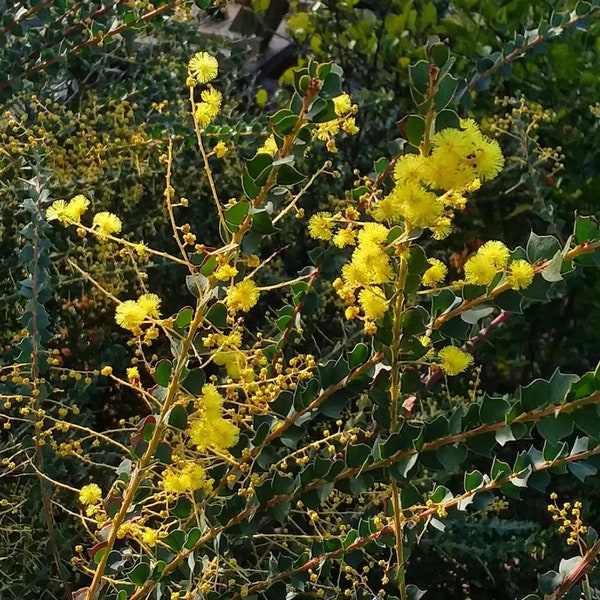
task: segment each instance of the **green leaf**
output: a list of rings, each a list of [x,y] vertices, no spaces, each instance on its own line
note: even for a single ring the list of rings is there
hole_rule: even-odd
[[[171,510],[171,513],[175,516],[180,519],[185,519],[189,517],[193,510],[193,503],[187,498],[182,496],[178,498],[178,499],[175,505]]]
[[[226,305],[220,302],[217,302],[210,307],[205,316],[205,317],[211,324],[220,329],[224,329],[227,325],[227,310]]]
[[[407,600],[420,600],[426,593],[426,591],[420,589],[416,586],[412,584],[406,585]]]
[[[168,422],[170,426],[179,429],[184,429],[187,424],[187,420],[188,416],[185,408],[179,405],[175,405],[169,413],[169,417]]]
[[[460,470],[461,464],[466,458],[468,453],[466,448],[463,446],[456,446],[446,445],[438,449],[436,456],[446,471],[453,473]]]
[[[175,553],[179,552],[183,548],[186,538],[186,533],[182,530],[178,529],[173,531],[167,536],[163,538],[163,542]]]
[[[182,387],[192,395],[199,395],[206,381],[206,377],[204,371],[200,369],[194,369],[189,372],[185,378],[182,383]]]
[[[436,132],[446,129],[459,129],[460,125],[460,120],[458,114],[453,110],[448,109],[444,109],[439,112],[436,116],[435,121],[435,128]],[[437,103],[437,97],[436,100]]]
[[[495,311],[495,307],[488,304],[483,303],[470,309],[460,315],[463,321],[470,324],[475,324],[482,319],[490,315]]]
[[[250,207],[250,202],[241,201],[228,208],[223,212],[228,229],[233,232],[237,231],[248,214]]]
[[[189,326],[191,322],[194,312],[191,307],[183,307],[178,313],[174,320],[174,326],[180,329],[183,329]]]
[[[414,336],[415,335],[419,335],[425,332],[430,316],[427,310],[421,306],[417,306],[415,307],[411,307],[404,312],[402,319],[402,331],[404,335]]]
[[[577,215],[574,227],[574,237],[577,244],[583,244],[589,241],[595,241],[600,239],[600,231],[599,224],[596,218],[587,216],[585,217]]]
[[[573,419],[568,415],[564,413],[559,413],[558,415],[547,417],[536,423],[536,427],[539,433],[547,440],[552,443],[556,443],[565,437],[571,434],[573,430]]]
[[[582,482],[584,482],[585,478],[589,476],[593,476],[597,474],[598,470],[597,468],[585,461],[579,462],[572,462],[568,464],[568,470],[576,477]]]
[[[425,123],[423,117],[416,115],[410,115],[407,120],[405,132],[407,139],[413,146],[418,147],[423,139],[425,130]]]
[[[420,97],[426,93],[429,87],[429,74],[430,66],[426,61],[422,60],[409,67],[409,80],[411,87],[411,89],[417,92],[417,98],[414,99],[420,104]]]
[[[533,264],[542,261],[548,260],[554,257],[556,254],[561,252],[561,248],[560,244],[556,238],[552,236],[539,236],[533,232],[531,232],[526,248],[528,261]]]
[[[482,473],[476,470],[471,472],[465,473],[464,478],[464,487],[466,492],[471,492],[479,487],[484,484],[484,479]]]
[[[256,154],[247,164],[247,172],[256,186],[262,186],[265,182],[271,169],[273,160],[272,156],[266,153],[260,153]]]
[[[350,445],[346,449],[346,463],[350,468],[357,467],[362,467],[371,457],[371,448],[365,444]]]
[[[429,267],[428,259],[426,254],[422,247],[415,245],[410,248],[407,264],[408,272],[412,274],[420,275],[426,271]]]
[[[188,532],[186,540],[184,544],[184,549],[191,550],[201,537],[201,532],[196,526]]]
[[[364,364],[368,358],[369,350],[367,345],[361,342],[355,346],[353,350],[348,354],[348,365],[350,370],[353,370],[360,366]]]
[[[495,397],[491,397],[486,394],[483,399],[480,408],[480,417],[483,423],[491,424],[504,421],[505,416],[510,410],[511,406],[509,402],[501,398]]]
[[[150,578],[151,570],[149,565],[145,562],[141,562],[136,565],[129,573],[129,578],[133,583],[137,585],[141,585],[145,583]]]
[[[300,183],[306,179],[306,175],[303,174],[293,167],[289,165],[282,165],[277,172],[277,184],[287,186],[292,186]]]
[[[172,371],[172,363],[168,360],[164,359],[159,362],[156,367],[154,373],[154,378],[157,384],[161,386],[166,388],[169,384]]]
[[[275,131],[278,135],[283,136],[291,132],[298,122],[298,116],[289,109],[281,109],[272,116],[270,120]]]
[[[562,280],[562,276],[561,271],[563,263],[563,258],[561,249],[553,256],[546,268],[541,272],[542,277],[549,282],[554,282]]]
[[[552,593],[562,582],[564,578],[562,575],[554,571],[548,571],[547,573],[538,576],[538,585],[540,592],[547,595]]]

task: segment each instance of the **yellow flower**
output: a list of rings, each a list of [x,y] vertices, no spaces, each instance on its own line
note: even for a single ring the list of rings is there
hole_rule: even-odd
[[[160,318],[160,313],[159,309],[161,302],[160,298],[156,294],[148,293],[139,297],[137,301],[138,305],[143,309],[148,317],[156,318]]]
[[[506,266],[508,262],[510,254],[508,248],[500,241],[491,240],[487,242],[480,247],[477,254],[481,256],[483,260],[489,261],[493,265],[496,270],[503,270]]]
[[[215,270],[214,275],[217,280],[221,281],[225,281],[234,277],[239,273],[236,267],[228,264],[225,264],[220,266]]]
[[[348,228],[344,228],[339,230],[334,236],[332,240],[335,246],[342,248],[348,245],[355,245],[355,239],[356,235],[353,230]]]
[[[358,234],[358,240],[360,245],[365,245],[376,244],[380,245],[385,242],[389,233],[389,229],[380,223],[373,223],[369,222],[364,224],[364,225]]]
[[[126,372],[127,378],[130,382],[135,380],[139,380],[140,378],[140,374],[138,368],[134,366],[134,367],[127,368]]]
[[[341,127],[344,132],[349,135],[354,135],[360,131],[359,127],[356,124],[355,117],[347,117],[341,122]]]
[[[506,280],[512,289],[518,290],[526,288],[532,283],[535,273],[534,267],[525,260],[520,259],[514,261],[509,265],[509,269]]]
[[[206,83],[214,79],[218,73],[218,62],[216,58],[206,52],[197,52],[190,60],[188,64],[189,73],[198,83]]]
[[[215,146],[213,150],[217,158],[222,158],[228,151],[228,149],[226,145],[223,141],[219,141]]]
[[[278,152],[278,147],[275,139],[272,134],[267,137],[264,143],[257,151],[257,153],[263,153],[273,155]]]
[[[340,116],[344,115],[351,110],[352,106],[351,97],[346,93],[344,93],[334,98],[333,97],[334,108],[336,115]]]
[[[438,355],[442,362],[441,367],[450,376],[456,375],[467,369],[473,363],[473,356],[454,346],[447,346],[438,352]]]
[[[397,194],[399,194],[401,211],[402,215],[411,227],[424,228],[433,225],[437,219],[441,216],[444,210],[443,204],[436,195],[415,184],[406,184],[398,189]]]
[[[121,232],[122,224],[120,219],[112,213],[104,211],[97,213],[94,217],[92,226],[95,230],[97,236],[102,239],[110,235]]]
[[[227,292],[226,303],[229,308],[234,312],[240,311],[247,312],[258,302],[259,295],[259,291],[254,281],[250,279],[246,279],[235,285],[230,287]]]
[[[500,173],[504,165],[504,158],[500,146],[496,140],[484,140],[475,148],[474,155],[474,163],[475,169],[479,177],[483,179],[493,179]]]
[[[82,487],[79,493],[79,502],[85,506],[97,504],[101,501],[102,497],[102,492],[100,488],[97,484],[91,483],[93,484],[88,484]]]
[[[331,220],[332,215],[328,212],[319,212],[311,217],[308,225],[308,229],[310,236],[316,239],[327,240],[331,239],[332,235],[331,230],[333,226],[333,222]]]
[[[388,303],[382,291],[378,288],[366,288],[361,290],[358,297],[361,307],[366,317],[370,320],[375,321],[383,317],[388,307]]]
[[[131,300],[128,300],[118,305],[116,309],[115,320],[118,325],[135,333],[139,330],[140,326],[146,318],[147,314],[146,310],[135,301]]]
[[[487,260],[485,256],[478,253],[468,259],[464,266],[465,278],[467,283],[477,285],[489,285],[495,277],[497,270],[493,264]]]
[[[67,203],[63,200],[55,200],[51,205],[46,211],[46,218],[48,221],[57,220],[64,224],[69,224],[70,218],[67,209]]]
[[[90,202],[85,196],[79,194],[71,199],[66,207],[66,213],[69,218],[73,221],[78,223],[80,221],[81,217],[86,211],[89,206]]]
[[[431,265],[424,273],[422,279],[423,285],[430,287],[435,287],[436,285],[444,280],[447,274],[448,270],[445,264],[439,260],[431,257],[427,262]]]
[[[222,102],[222,93],[211,86],[210,86],[201,92],[201,96],[202,100],[215,109],[215,115],[220,110]]]
[[[196,105],[195,117],[198,122],[204,127],[210,124],[218,114],[218,110],[215,110],[214,106],[209,104],[206,102],[201,102]]]
[[[411,154],[406,154],[398,159],[394,167],[393,175],[396,182],[401,184],[408,183],[418,184],[424,177],[426,170],[426,158],[421,155]]]
[[[159,534],[156,530],[146,527],[143,532],[141,538],[143,543],[148,546],[152,547],[156,546],[159,538]]]

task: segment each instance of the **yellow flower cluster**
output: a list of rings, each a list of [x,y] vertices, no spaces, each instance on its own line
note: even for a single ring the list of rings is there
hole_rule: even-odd
[[[274,135],[270,134],[266,139],[262,146],[258,148],[257,153],[270,154],[268,155],[274,156],[278,151],[278,147]]]
[[[377,221],[391,223],[404,220],[408,229],[419,228],[431,228],[436,239],[442,239],[450,233],[454,211],[463,209],[466,203],[465,192],[473,191],[478,188],[482,179],[490,179],[498,175],[504,163],[502,153],[497,142],[484,136],[473,120],[462,120],[460,129],[445,129],[435,134],[431,141],[432,151],[428,156],[421,154],[408,154],[399,158],[394,167],[395,184],[391,192],[372,207],[373,215]]]
[[[502,242],[493,240],[487,242],[480,247],[475,254],[468,259],[464,266],[465,279],[466,283],[476,285],[490,285],[499,273],[505,273],[507,282],[511,289],[518,290],[526,288],[532,283],[535,273],[534,267],[524,259],[518,259],[509,263],[510,253],[508,249]]]
[[[136,300],[128,300],[119,304],[116,309],[115,320],[117,324],[138,336],[141,332],[141,326],[145,321],[153,319],[159,319],[161,315],[159,309],[161,301],[157,294],[148,293],[142,295]]]
[[[337,152],[337,148],[335,142],[335,136],[342,131],[347,134],[352,135],[358,133],[359,129],[356,123],[354,115],[359,111],[357,105],[353,105],[350,97],[346,92],[332,99],[336,118],[322,123],[317,124],[313,131],[313,137],[318,140],[326,142],[327,149],[331,152]]]
[[[49,221],[56,220],[65,225],[80,225],[82,216],[88,209],[90,201],[84,196],[80,194],[75,196],[68,202],[61,200],[54,201],[46,211],[46,219]],[[94,216],[91,230],[97,235],[100,240],[105,239],[110,235],[121,232],[122,226],[121,220],[117,216],[112,213],[104,211],[98,213]]]
[[[583,525],[581,516],[582,502],[576,501],[573,505],[569,502],[565,502],[560,509],[556,502],[558,495],[554,492],[549,495],[554,504],[548,504],[547,509],[552,515],[553,520],[561,523],[558,529],[559,533],[564,534],[568,534],[567,541],[567,545],[574,545],[580,542],[584,543],[581,537],[587,533],[587,526]]]
[[[206,475],[205,471],[201,466],[194,462],[190,461],[178,466],[169,465],[162,474],[162,486],[166,493],[181,494],[190,493],[202,488],[206,485]]]
[[[192,89],[197,83],[206,84],[216,78],[218,71],[218,62],[215,57],[206,52],[197,52],[190,60],[188,64],[188,72],[187,85]],[[205,127],[215,120],[220,110],[222,103],[222,94],[211,85],[207,85],[206,89],[201,92],[201,101],[195,105],[194,118],[197,123],[203,127]],[[224,155],[223,148],[219,147],[217,154]]]
[[[223,417],[223,407],[224,399],[213,384],[205,384],[199,399],[196,403],[198,410],[190,418],[189,436],[191,442],[201,451],[205,451],[210,448],[221,451],[229,448],[236,444],[239,436],[239,428]]]
[[[340,297],[346,305],[346,318],[362,318],[365,322],[365,331],[373,333],[377,330],[375,322],[384,316],[388,308],[388,301],[382,286],[392,278],[392,266],[390,257],[386,252],[386,243],[389,233],[388,228],[381,223],[364,223],[357,236],[357,245],[351,257],[351,261],[342,267],[342,277],[335,280],[333,285]],[[315,230],[318,225],[314,224]]]

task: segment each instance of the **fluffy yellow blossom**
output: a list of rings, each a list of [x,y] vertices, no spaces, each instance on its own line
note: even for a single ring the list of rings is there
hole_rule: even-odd
[[[257,151],[257,153],[263,153],[271,155],[275,155],[278,151],[278,147],[275,139],[272,134],[267,137],[264,143]]]
[[[308,229],[310,236],[316,239],[327,240],[331,239],[333,223],[331,220],[332,215],[328,212],[324,211],[314,214],[309,220]]]
[[[368,222],[362,227],[358,234],[358,241],[360,245],[378,244],[379,245],[384,244],[389,233],[389,229],[380,223],[376,223]]]
[[[510,257],[509,249],[500,241],[496,241],[492,240],[485,243],[478,250],[477,254],[481,256],[483,260],[489,261],[497,271],[503,270],[506,266]]]
[[[67,209],[67,204],[65,200],[55,200],[46,211],[46,218],[48,221],[57,220],[64,224],[70,224],[70,218]]]
[[[206,474],[203,468],[199,465],[195,463],[190,462],[179,468],[171,466],[167,467],[163,473],[162,485],[164,490],[169,493],[180,494],[192,492],[203,487],[206,482]]]
[[[90,202],[84,195],[79,194],[72,198],[67,205],[65,210],[67,215],[71,221],[78,223],[80,220],[82,215],[85,213],[89,206]]]
[[[134,367],[127,368],[126,372],[127,378],[130,382],[135,381],[140,379],[140,374],[138,369],[135,365]]]
[[[217,280],[224,281],[228,280],[237,275],[238,271],[236,267],[228,264],[225,264],[220,266],[215,270],[214,275]]]
[[[349,112],[352,108],[352,104],[350,96],[346,93],[342,93],[342,94],[334,98],[333,97],[334,109],[337,116],[342,116]]]
[[[107,366],[102,367],[101,371],[101,375],[105,376],[109,376],[113,373],[113,369],[112,366],[111,366],[105,365]]]
[[[143,531],[141,537],[142,542],[146,545],[150,547],[154,547],[157,543],[159,538],[159,534],[156,530],[146,527]]]
[[[259,295],[259,291],[254,281],[250,279],[246,279],[229,288],[227,292],[226,303],[229,308],[235,312],[240,310],[247,313],[258,301]]]
[[[85,506],[98,504],[102,498],[102,492],[100,488],[97,484],[92,483],[83,486],[79,493],[79,502]]]
[[[93,224],[92,226],[97,236],[101,239],[105,238],[110,235],[121,232],[122,226],[121,221],[115,214],[104,211],[96,214],[93,219]]]
[[[353,252],[351,261],[354,268],[360,272],[360,280],[365,281],[367,285],[372,284],[376,285],[386,283],[390,280],[392,273],[392,268],[389,256],[386,255],[382,247],[374,244],[368,245],[364,244],[356,248]]]
[[[196,105],[195,116],[196,120],[204,127],[208,125],[214,120],[218,113],[218,110],[215,110],[215,107],[206,102],[201,102]]]
[[[356,242],[356,235],[354,230],[347,228],[340,229],[334,236],[332,240],[335,246],[342,248],[348,245],[354,245]]]
[[[199,83],[206,83],[216,78],[218,71],[218,62],[215,57],[206,52],[197,52],[190,60],[188,64],[188,69],[191,76]]]
[[[437,353],[442,362],[441,367],[450,376],[456,375],[467,369],[473,363],[473,356],[454,346],[446,346]]]
[[[403,216],[409,225],[413,227],[424,228],[433,225],[442,214],[444,210],[443,204],[439,199],[436,194],[432,193],[417,185],[410,185],[408,184],[403,186],[401,191],[402,197],[401,211]]]
[[[445,279],[448,270],[445,264],[441,261],[431,257],[428,261],[431,266],[425,271],[422,277],[423,286],[434,287]]]
[[[135,333],[146,318],[147,314],[143,307],[141,307],[135,300],[128,300],[118,305],[116,309],[115,320],[118,325]]]
[[[359,303],[367,319],[375,321],[383,317],[388,307],[388,303],[382,290],[378,288],[366,288],[361,290],[358,296]]]
[[[483,255],[478,253],[468,259],[464,266],[465,279],[468,284],[479,285],[489,285],[497,274],[497,270],[493,264]]]
[[[159,310],[161,302],[160,298],[155,294],[147,293],[140,296],[137,301],[139,305],[145,312],[148,317],[155,318],[160,318],[160,312]]]
[[[504,165],[504,158],[500,147],[497,141],[488,139],[480,142],[474,150],[474,156],[473,160],[476,173],[482,179],[493,179],[500,173]]]
[[[341,123],[341,127],[344,132],[349,135],[354,135],[360,131],[359,127],[356,124],[355,117],[346,117]]]
[[[213,108],[217,112],[220,110],[222,102],[222,96],[221,92],[211,86],[201,92],[201,99]]]
[[[532,283],[535,273],[534,267],[525,260],[519,259],[510,263],[506,280],[512,289],[517,290],[527,288]]]
[[[409,183],[418,184],[424,178],[427,166],[427,159],[421,155],[413,154],[406,154],[398,159],[394,167],[393,176],[396,182],[402,184]]]
[[[213,150],[217,158],[222,158],[228,152],[228,148],[224,142],[223,141],[219,141],[215,146]]]

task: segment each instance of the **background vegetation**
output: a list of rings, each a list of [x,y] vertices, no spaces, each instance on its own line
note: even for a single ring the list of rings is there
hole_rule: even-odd
[[[170,252],[175,249],[162,199],[165,185],[163,155],[170,135],[175,149],[174,183],[197,208],[189,214],[191,229],[203,232],[203,244],[217,244],[219,235],[204,169],[194,150],[185,79],[188,59],[198,50],[210,50],[220,61],[219,87],[225,100],[221,119],[206,130],[206,140],[237,147],[214,167],[215,184],[234,198],[242,194],[239,170],[268,134],[267,116],[286,104],[292,95],[290,71],[283,72],[277,90],[270,90],[249,55],[260,45],[248,37],[236,41],[197,33],[207,18],[203,2],[50,2],[34,0],[4,7],[0,35],[1,158],[0,293],[4,368],[21,361],[30,321],[27,279],[45,277],[35,342],[48,349],[65,387],[64,405],[77,425],[109,432],[133,416],[146,414],[136,395],[97,376],[105,363],[123,372],[133,356],[127,337],[113,322],[111,304],[68,261],[71,256],[106,290],[123,298],[141,293],[135,261],[113,259],[119,248],[108,243],[100,249],[66,230],[36,225],[36,208],[25,201],[36,187],[39,202],[81,194],[91,197],[94,209],[119,213],[127,234]],[[456,79],[456,111],[483,123],[484,131],[500,141],[508,163],[501,177],[479,191],[448,241],[425,243],[426,253],[450,261],[458,278],[467,257],[488,239],[502,239],[511,247],[524,243],[531,231],[567,242],[577,213],[599,216],[597,193],[599,180],[600,14],[595,3],[577,2],[371,0],[291,4],[286,23],[300,66],[312,58],[342,65],[346,89],[359,106],[359,135],[341,140],[338,153],[329,156],[341,178],[320,178],[303,200],[307,216],[332,205],[359,177],[373,172],[376,157],[394,154],[412,108],[409,65],[424,57],[423,48],[432,34],[447,42],[457,60],[451,72]],[[451,515],[445,532],[430,535],[411,558],[422,577],[410,582],[442,598],[515,598],[537,589],[537,573],[556,568],[565,549],[549,517],[540,517],[548,501],[542,484],[506,504],[495,505],[482,516]],[[450,391],[463,396],[472,386],[489,394],[509,394],[537,378],[550,379],[555,369],[582,376],[599,362],[600,279],[597,270],[580,268],[553,289],[548,303],[525,305],[523,312],[507,319],[474,352],[482,368],[475,381]],[[68,561],[85,534],[49,497],[43,478],[10,467],[37,454],[28,423],[6,419],[1,451],[3,456],[0,544],[0,595],[9,598],[66,598],[65,588],[78,589],[86,580]],[[362,339],[360,331],[343,332],[331,286],[335,262],[314,291],[323,299],[303,311],[304,349],[335,359]],[[281,237],[290,241],[284,259],[277,254],[263,274],[265,282],[294,277],[311,259],[316,243],[306,237],[306,222],[286,223]],[[76,459],[77,451],[68,443],[60,452],[42,452],[45,473],[76,487],[108,475]],[[146,266],[150,288],[165,299],[165,313],[180,308],[179,298],[187,293],[184,272],[155,257]],[[598,527],[596,479],[586,478],[584,499],[580,480],[565,476],[553,489],[564,499],[585,500],[587,522]],[[305,172],[313,172],[326,156],[326,149],[315,149],[303,162]],[[254,2],[253,18],[260,37],[269,3]],[[34,264],[25,248],[43,238],[39,251],[47,258]],[[1,392],[7,396],[19,394],[19,383],[4,377]],[[261,298],[264,313],[281,303],[276,291]],[[442,407],[448,392],[441,383],[434,391],[434,403]],[[279,241],[266,241],[265,255],[281,250]],[[327,425],[327,415],[308,435],[319,436]],[[54,515],[55,531],[48,536],[49,513]],[[15,452],[15,439],[24,440],[25,451]],[[243,557],[247,549],[241,541],[236,555]]]

